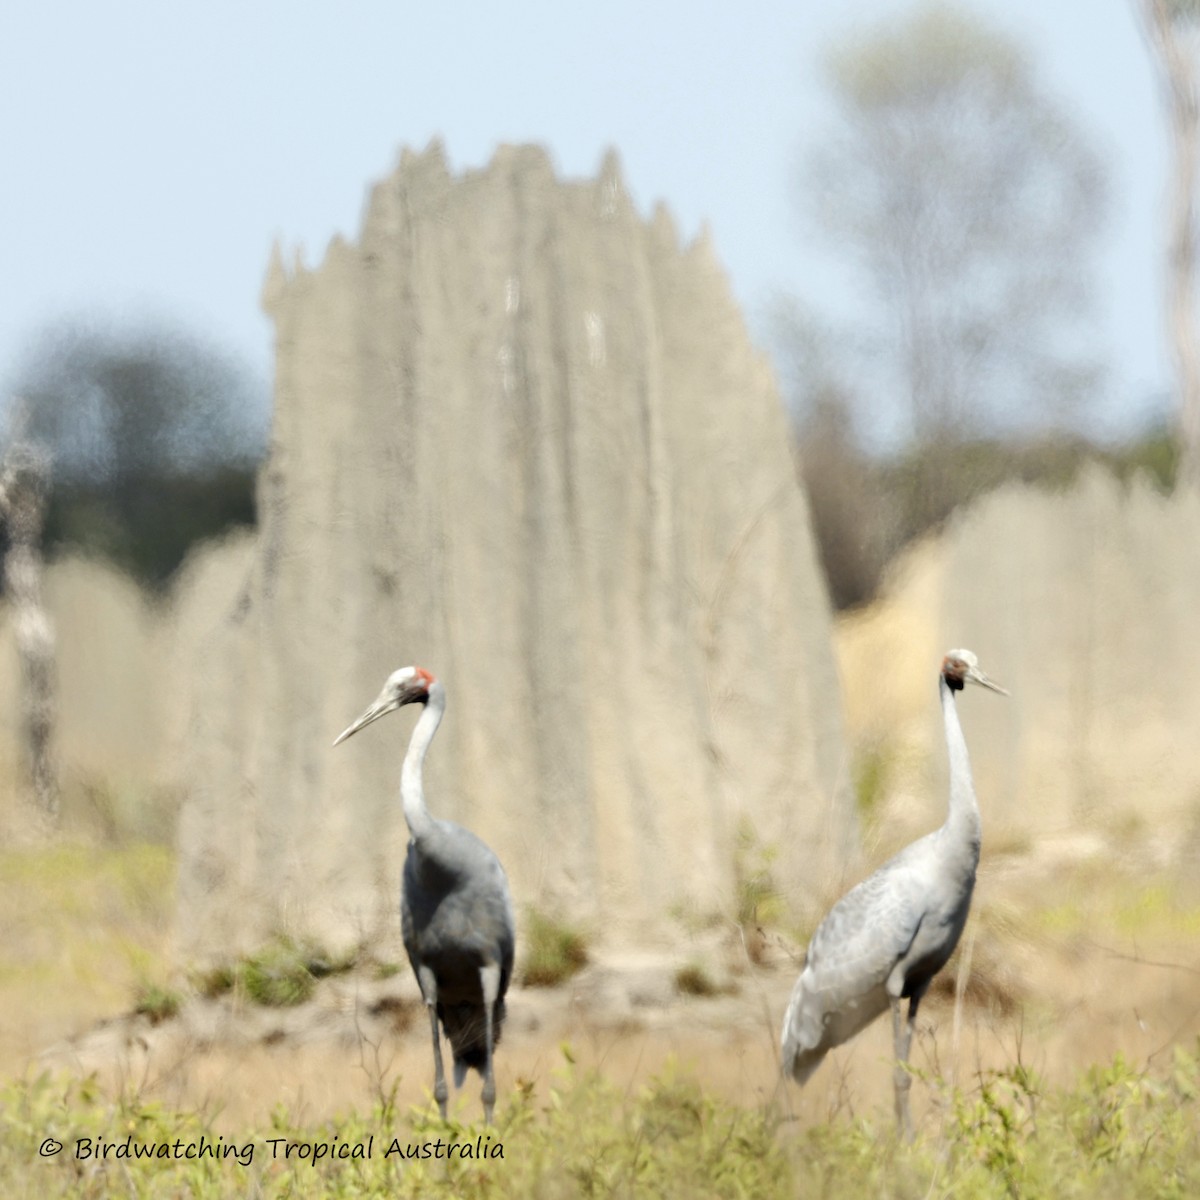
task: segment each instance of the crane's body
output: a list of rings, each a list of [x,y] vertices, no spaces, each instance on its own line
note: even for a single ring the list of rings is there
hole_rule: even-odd
[[[505,1018],[505,996],[512,974],[515,946],[515,920],[506,873],[494,852],[472,832],[452,822],[433,818],[424,803],[423,760],[445,710],[445,692],[441,683],[421,667],[407,667],[391,674],[375,703],[335,741],[335,745],[388,712],[408,703],[421,703],[425,708],[416,724],[401,772],[401,797],[410,836],[401,886],[401,921],[403,942],[430,1016],[435,1068],[435,1094],[442,1117],[446,1118],[448,1096],[441,1053],[439,1022],[451,1043],[456,1086],[461,1086],[470,1067],[484,1076],[483,1101],[487,1122],[493,1119],[495,1091],[492,1056]]]
[[[832,907],[812,938],[803,969],[794,988],[784,1021],[782,1036],[782,1069],[803,1085],[830,1049],[847,1041],[891,1006],[897,1063],[895,1078],[897,1117],[906,1133],[912,1133],[906,1094],[911,1081],[906,1065],[917,1008],[931,981],[952,955],[967,920],[980,851],[981,825],[965,744],[953,697],[969,681],[1003,692],[979,670],[970,651],[951,651],[944,660],[939,684],[950,762],[950,802],[944,826],[907,846],[846,894]],[[901,1029],[900,1001],[909,1000],[907,1024]]]
[[[420,983],[423,968],[436,980],[436,1013],[450,1041],[454,1060],[456,1086],[461,1086],[468,1067],[486,1074],[489,1051],[484,1006],[483,980],[485,972],[499,972],[492,1008],[492,1048],[498,1042],[505,1015],[505,995],[512,973],[515,946],[513,913],[506,875],[494,853],[473,833],[448,821],[437,821],[421,840],[411,839],[404,867],[401,897],[401,922],[404,945],[415,975]]]
[[[942,871],[947,850],[940,830],[907,847],[840,899],[822,922],[810,943],[805,966],[794,990],[785,1020],[784,1049],[785,1067],[801,1084],[814,1072],[828,1050],[848,1040],[888,1009],[891,998],[904,999],[922,995],[936,973],[945,965],[958,942],[968,914],[978,852],[959,864],[952,855],[948,870]]]

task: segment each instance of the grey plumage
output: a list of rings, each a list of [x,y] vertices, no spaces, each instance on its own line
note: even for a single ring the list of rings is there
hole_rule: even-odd
[[[374,704],[335,740],[335,745],[388,712],[412,702],[424,705],[406,753],[401,778],[401,796],[411,837],[404,866],[401,894],[402,938],[430,1016],[435,1068],[435,1094],[442,1117],[446,1118],[448,1094],[444,1074],[438,1023],[451,1043],[456,1087],[461,1087],[468,1069],[475,1068],[482,1075],[485,1120],[493,1121],[495,1093],[493,1055],[505,1018],[505,997],[512,973],[515,945],[515,925],[507,877],[495,853],[476,835],[453,822],[432,818],[424,802],[422,769],[425,755],[445,709],[444,686],[421,667],[405,667],[390,675]]]
[[[958,649],[944,658],[938,681],[950,763],[950,800],[947,820],[941,828],[910,844],[840,899],[820,924],[809,945],[805,965],[795,985],[782,1027],[782,1070],[803,1085],[831,1049],[852,1037],[891,1006],[897,1064],[894,1075],[896,1116],[906,1136],[912,1132],[907,1095],[911,1081],[906,1065],[917,1008],[931,981],[951,956],[966,922],[979,858],[981,827],[965,744],[953,697],[968,681],[1004,692],[981,671],[972,652]],[[909,999],[907,1022],[901,1027],[900,1000]]]

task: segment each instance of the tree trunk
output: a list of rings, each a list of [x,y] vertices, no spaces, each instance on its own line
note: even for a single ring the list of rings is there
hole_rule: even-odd
[[[52,823],[58,821],[59,791],[51,753],[51,741],[55,711],[54,682],[54,630],[42,600],[42,565],[40,542],[50,465],[46,453],[22,437],[19,418],[13,422],[13,433],[0,478],[0,513],[7,525],[10,546],[4,562],[5,587],[13,608],[15,639],[22,675],[22,732],[32,797],[41,815]]]
[[[1169,192],[1167,279],[1168,324],[1177,377],[1181,454],[1179,481],[1187,486],[1200,485],[1200,353],[1197,348],[1195,305],[1195,202],[1197,166],[1200,155],[1200,115],[1197,102],[1197,60],[1180,41],[1181,27],[1200,17],[1200,3],[1144,0],[1146,25],[1163,74],[1172,135],[1172,177]]]

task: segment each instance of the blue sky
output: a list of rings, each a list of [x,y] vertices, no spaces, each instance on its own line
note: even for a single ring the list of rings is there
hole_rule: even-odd
[[[610,144],[621,154],[627,184],[643,212],[665,199],[686,236],[707,222],[754,334],[764,341],[771,297],[791,291],[819,304],[827,296],[853,316],[855,294],[806,233],[796,198],[797,160],[825,119],[819,53],[831,40],[909,6],[890,0],[837,5],[801,0],[723,4],[691,2],[481,5],[452,0],[424,4],[379,0],[162,4],[148,0],[90,5],[47,0],[9,8],[0,19],[0,142],[6,159],[0,205],[0,386],[11,381],[21,352],[40,327],[62,316],[156,320],[187,328],[239,355],[266,381],[271,373],[271,329],[257,302],[270,247],[276,236],[317,262],[335,231],[356,237],[367,187],[393,167],[399,148],[441,137],[454,167],[479,167],[501,141],[546,144],[565,176],[592,175]],[[966,6],[1030,46],[1043,81],[1090,132],[1112,169],[1114,202],[1098,271],[1101,340],[1112,374],[1096,416],[1102,428],[1125,423],[1160,402],[1170,383],[1159,296],[1165,141],[1153,71],[1129,0],[975,0]]]

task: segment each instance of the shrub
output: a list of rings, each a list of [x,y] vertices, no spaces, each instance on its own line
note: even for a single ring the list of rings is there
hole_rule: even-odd
[[[547,916],[538,910],[531,908],[528,912],[524,936],[525,954],[522,982],[525,986],[550,987],[560,984],[575,974],[588,963],[587,941],[579,930]]]
[[[181,998],[178,993],[153,984],[148,984],[139,989],[134,1008],[135,1013],[147,1016],[154,1025],[177,1015],[181,1004]]]
[[[929,1115],[912,1146],[897,1141],[890,1112],[802,1127],[778,1124],[770,1106],[744,1108],[712,1095],[672,1066],[636,1090],[574,1067],[569,1047],[563,1047],[565,1063],[546,1083],[520,1082],[498,1105],[496,1127],[488,1129],[441,1121],[429,1104],[403,1111],[391,1091],[366,1112],[346,1112],[334,1122],[306,1122],[280,1105],[264,1123],[221,1135],[203,1113],[174,1110],[126,1093],[107,1098],[93,1079],[62,1081],[46,1075],[0,1086],[0,1153],[7,1195],[75,1198],[189,1196],[204,1200],[249,1195],[380,1200],[384,1197],[483,1200],[516,1195],[558,1200],[574,1197],[732,1198],[851,1200],[937,1196],[968,1200],[1014,1197],[1123,1200],[1127,1197],[1185,1198],[1200,1195],[1200,1059],[1195,1048],[1176,1047],[1173,1061],[1150,1074],[1120,1059],[1093,1067],[1068,1088],[1048,1089],[1021,1066],[985,1073],[969,1088],[955,1090],[934,1079],[946,1103]],[[79,1157],[80,1140],[119,1146],[127,1139],[143,1148],[209,1140],[245,1157]],[[372,1157],[338,1158],[332,1148],[363,1144],[374,1136]],[[65,1145],[57,1158],[38,1154],[49,1137]],[[286,1145],[307,1147],[306,1157],[283,1152]],[[485,1157],[475,1149],[498,1147],[503,1156]],[[311,1147],[328,1147],[318,1160]]]
[[[682,966],[676,971],[674,979],[676,991],[681,994],[699,997],[710,997],[720,994],[722,990],[709,974],[702,964],[693,962]]]
[[[196,981],[197,990],[210,1000],[235,989],[252,1002],[272,1007],[283,1007],[297,1005],[309,999],[317,979],[350,971],[359,960],[359,952],[353,950],[336,957],[310,941],[298,941],[286,935],[277,935],[254,953],[230,963],[221,964],[201,974]]]
[[[315,983],[315,976],[310,970],[303,951],[289,938],[280,937],[241,962],[239,976],[241,985],[247,997],[253,1002],[272,1007],[282,1007],[298,1005],[310,999]]]

